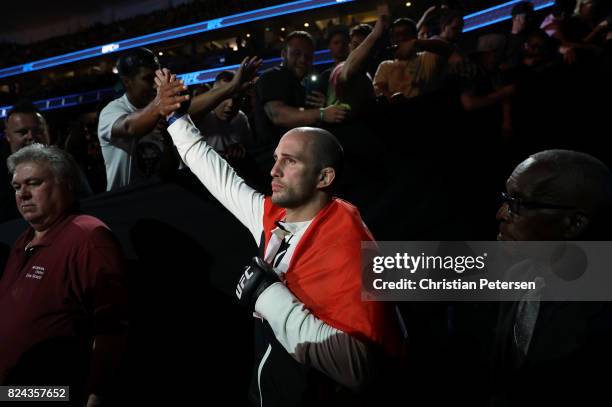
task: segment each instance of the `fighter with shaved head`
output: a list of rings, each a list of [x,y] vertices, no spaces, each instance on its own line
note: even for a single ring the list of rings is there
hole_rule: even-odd
[[[343,168],[343,150],[337,139],[326,130],[310,127],[295,128],[284,134],[274,152],[274,164],[271,170],[272,182],[272,196],[265,196],[248,186],[221,157],[209,146],[188,115],[176,113],[168,117],[170,125],[168,130],[183,160],[213,195],[248,228],[260,248],[261,256],[253,259],[240,278],[236,290],[237,299],[255,315],[255,368],[250,393],[251,400],[258,405],[310,405],[317,401],[336,399],[342,395],[353,398],[352,390],[361,389],[372,380],[379,355],[392,354],[398,350],[400,342],[399,331],[395,313],[386,303],[361,301],[361,242],[374,240],[355,206],[331,195]],[[179,89],[167,72],[158,71],[156,80],[160,94],[171,95],[170,89]],[[242,82],[248,82],[254,74],[257,60],[244,60],[237,74]],[[170,95],[160,100],[172,112],[179,107]]]

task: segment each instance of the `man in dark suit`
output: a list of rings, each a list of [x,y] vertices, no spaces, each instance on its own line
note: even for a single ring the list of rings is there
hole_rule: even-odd
[[[501,303],[500,309],[494,358],[494,379],[496,383],[491,406],[536,405],[594,405],[591,400],[601,404],[604,398],[610,399],[604,372],[611,366],[612,310],[611,303],[591,302],[555,302],[545,301],[549,287],[545,285],[534,290],[528,290],[517,301]],[[497,218],[500,223],[498,240],[511,241],[580,241],[610,240],[610,210],[612,206],[612,173],[602,162],[587,154],[564,150],[548,150],[532,155],[516,167],[506,183],[507,192],[502,195],[503,204],[498,211]]]

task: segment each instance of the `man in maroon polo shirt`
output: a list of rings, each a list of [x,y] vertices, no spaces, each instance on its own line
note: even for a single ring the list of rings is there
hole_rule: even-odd
[[[57,148],[34,144],[23,148],[9,157],[7,163],[12,179],[18,210],[31,227],[22,234],[15,243],[0,282],[0,385],[70,385],[70,398],[74,405],[99,405],[112,390],[111,378],[116,377],[125,346],[127,322],[126,317],[127,300],[123,258],[119,245],[106,225],[96,218],[76,212],[75,192],[80,184],[78,168],[69,154]]]

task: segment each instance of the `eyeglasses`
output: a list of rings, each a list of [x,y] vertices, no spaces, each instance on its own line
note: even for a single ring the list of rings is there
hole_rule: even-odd
[[[501,192],[501,203],[507,205],[508,209],[508,213],[511,215],[520,215],[520,208],[523,207],[530,209],[559,209],[570,210],[577,209],[577,207],[573,206],[562,205],[536,202],[524,201],[519,198],[514,198],[505,193]]]

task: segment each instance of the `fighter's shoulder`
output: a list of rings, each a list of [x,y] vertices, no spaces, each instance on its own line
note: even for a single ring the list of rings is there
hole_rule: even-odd
[[[370,232],[363,220],[359,211],[358,208],[349,202],[339,198],[334,198],[332,205],[334,205],[334,222],[331,223],[342,228],[342,232],[343,240],[347,241],[352,240],[372,240]]]

